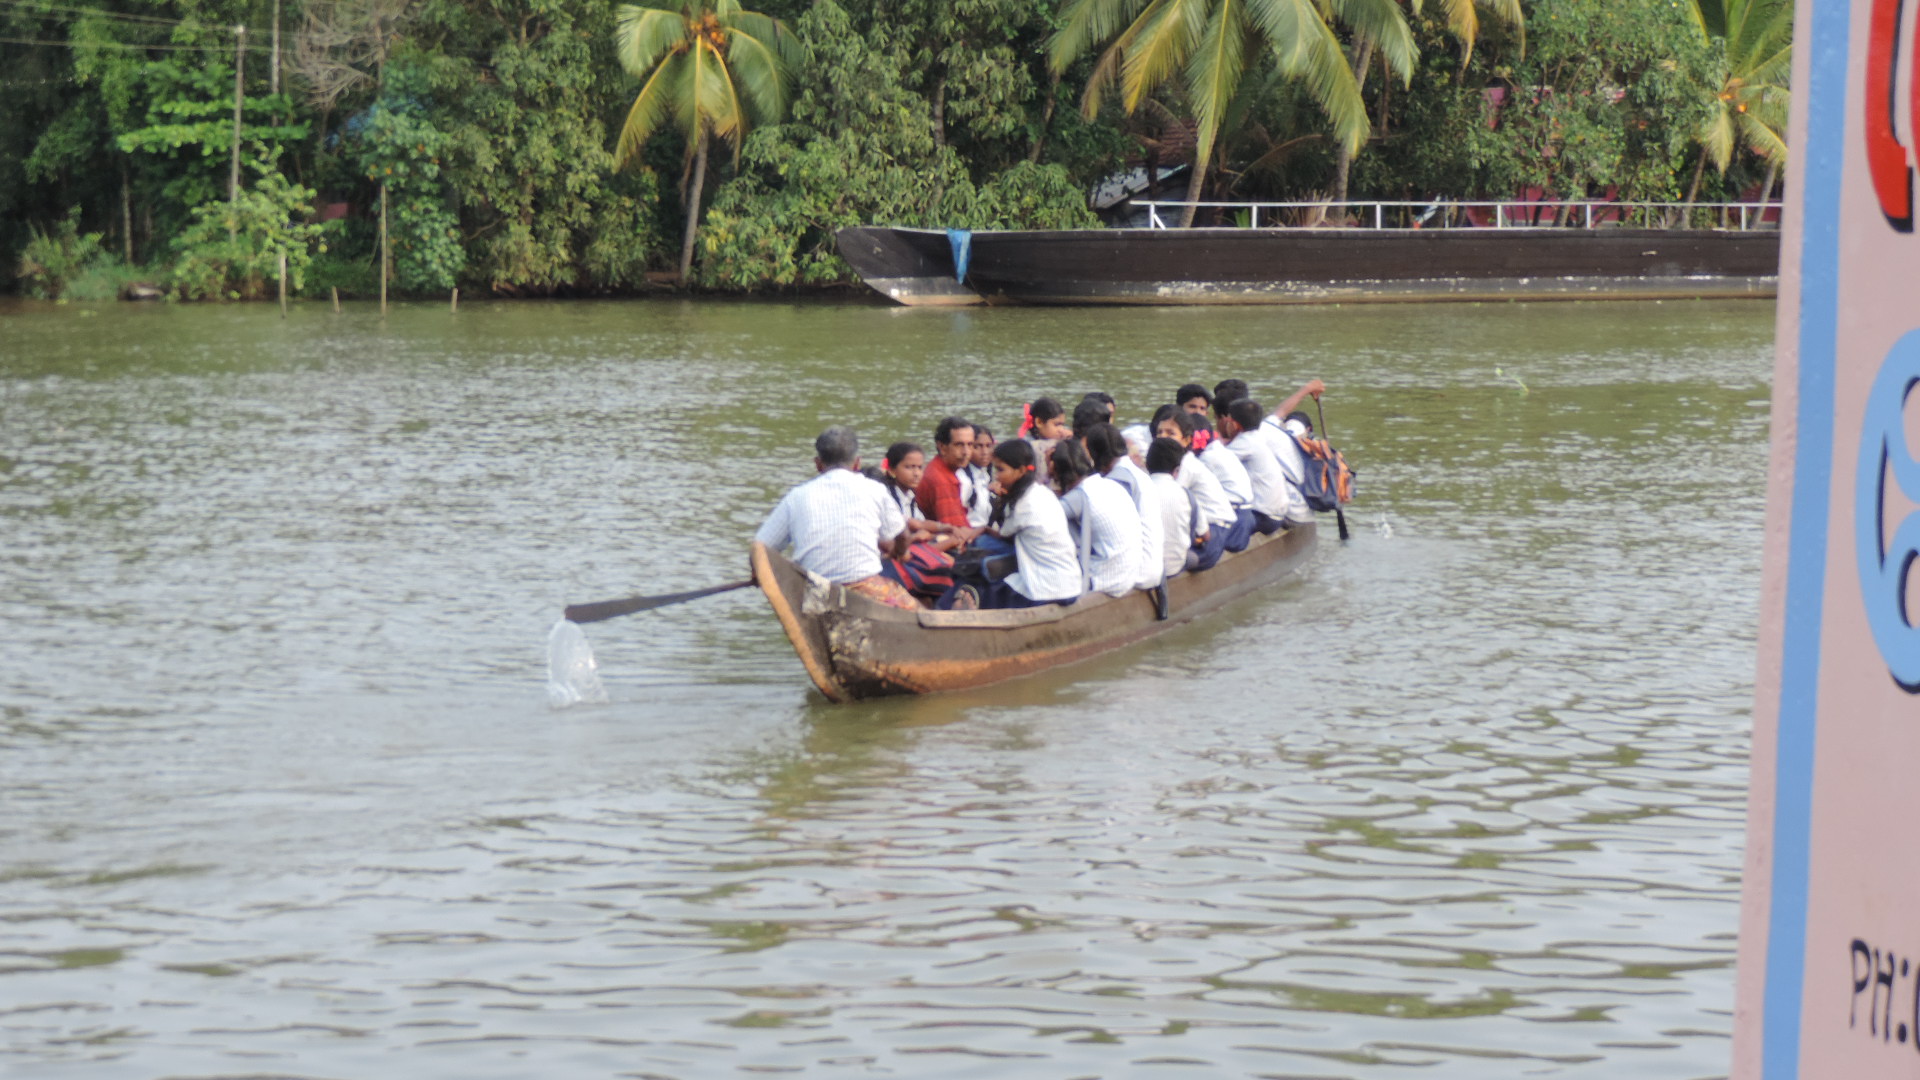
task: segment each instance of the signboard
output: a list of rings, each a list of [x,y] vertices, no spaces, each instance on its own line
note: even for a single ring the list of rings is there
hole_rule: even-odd
[[[1768,521],[1733,1071],[1742,1080],[1908,1077],[1920,1075],[1920,851],[1906,844],[1920,813],[1920,555],[1920,393],[1920,235],[1914,231],[1920,47],[1914,6],[1897,0],[1801,0],[1796,17],[1787,222],[1779,307]]]

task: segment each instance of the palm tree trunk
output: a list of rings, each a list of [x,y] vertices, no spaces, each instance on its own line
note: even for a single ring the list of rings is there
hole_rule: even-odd
[[[1348,197],[1350,169],[1354,154],[1343,142],[1338,148],[1336,154],[1335,173],[1332,186],[1331,199],[1335,204],[1344,203]],[[1363,87],[1374,49],[1374,43],[1370,40],[1361,40],[1352,65],[1357,89]]]
[[[1703,146],[1681,213],[1682,217],[1681,225],[1685,226],[1690,215],[1690,211],[1696,200],[1699,188],[1701,184],[1707,157],[1706,150]]]
[[[693,257],[699,213],[701,206],[709,143],[706,132],[702,131],[698,137],[694,170],[688,194],[686,222],[677,279],[684,285],[688,280]]]
[[[932,117],[934,140],[937,148],[944,148],[946,144],[945,119],[945,103],[947,80],[944,75],[937,82],[932,105]]]
[[[1027,158],[1028,163],[1037,164],[1042,156],[1056,105],[1058,85],[1061,80],[1060,74],[1056,73],[1051,76],[1042,115]]]
[[[1197,209],[1197,204],[1203,192],[1207,169],[1207,160],[1199,155],[1196,147],[1196,156],[1193,164],[1189,186],[1186,198],[1187,203],[1182,212],[1180,228],[1191,228]]]
[[[1767,211],[1767,205],[1771,200],[1779,169],[1778,162],[1770,160],[1769,166],[1763,186],[1760,199],[1761,207],[1758,213],[1757,226],[1764,227],[1764,218]]]

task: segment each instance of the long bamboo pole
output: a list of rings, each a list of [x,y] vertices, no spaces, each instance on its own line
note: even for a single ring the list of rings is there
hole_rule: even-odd
[[[231,242],[237,237],[237,217],[240,169],[240,154],[244,92],[244,62],[246,31],[245,25],[236,25],[234,29],[236,37],[235,101],[233,115],[233,137],[230,168],[229,195],[230,201],[229,236]]]
[[[390,264],[388,230],[388,193],[387,184],[383,180],[380,190],[380,221],[379,225],[380,257],[380,303],[381,314],[384,319],[388,309],[388,281]]]

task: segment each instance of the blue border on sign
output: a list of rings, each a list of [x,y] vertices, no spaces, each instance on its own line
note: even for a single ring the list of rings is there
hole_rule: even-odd
[[[1762,1077],[1766,1080],[1796,1080],[1799,1071],[1808,905],[1810,839],[1824,585],[1827,571],[1837,346],[1840,210],[1846,117],[1851,0],[1811,0],[1807,126],[1803,145],[1796,148],[1806,166],[1800,201],[1802,250],[1799,295],[1781,300],[1798,303],[1797,416],[1776,746],[1770,906],[1763,1005]]]

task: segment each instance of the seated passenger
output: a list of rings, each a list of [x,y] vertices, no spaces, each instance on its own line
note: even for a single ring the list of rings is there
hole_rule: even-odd
[[[1136,588],[1149,589],[1160,584],[1164,576],[1161,559],[1164,537],[1159,499],[1148,473],[1130,460],[1124,439],[1112,424],[1100,424],[1088,432],[1085,444],[1096,470],[1122,486],[1131,498],[1141,526],[1141,558]]]
[[[898,581],[882,576],[882,552],[896,559],[906,553],[908,536],[899,505],[881,485],[861,475],[857,435],[849,428],[835,425],[817,437],[815,465],[819,475],[787,492],[755,535],[756,541],[777,552],[791,546],[793,561],[805,571],[889,606],[916,609],[920,606]]]
[[[1061,503],[1074,534],[1086,589],[1116,597],[1123,596],[1135,589],[1143,559],[1141,542],[1142,528],[1132,499],[1118,484],[1096,471],[1092,460],[1078,442],[1067,440],[1055,446],[1051,463],[1056,489],[1062,492]]]
[[[1203,463],[1201,455],[1193,449],[1200,425],[1205,423],[1204,415],[1182,411],[1171,413],[1157,425],[1160,436],[1171,440],[1184,451],[1175,474],[1178,482],[1194,506],[1197,559],[1191,569],[1202,570],[1215,565],[1224,552],[1244,550],[1252,536],[1253,518],[1251,510],[1235,507],[1212,469]],[[1225,447],[1221,448],[1244,477],[1244,469]]]
[[[1040,397],[1024,407],[1022,423],[1017,433],[1018,437],[1029,441],[1034,451],[1036,477],[1044,487],[1050,482],[1049,471],[1051,449],[1060,440],[1071,436],[1064,407],[1057,401],[1049,397]]]
[[[978,530],[970,524],[962,490],[963,484],[962,472],[968,467],[973,455],[974,427],[970,422],[956,416],[948,416],[938,424],[935,431],[936,454],[933,460],[927,463],[915,491],[917,507],[923,519],[948,526],[958,547],[977,535]]]
[[[1037,482],[1031,444],[1017,438],[1000,443],[991,453],[995,485],[1002,493],[990,518],[988,535],[1010,540],[1018,569],[1004,579],[982,585],[960,584],[940,606],[961,610],[976,608],[1021,608],[1053,603],[1070,603],[1079,598],[1084,581],[1064,510],[1054,492]]]
[[[885,459],[885,488],[900,508],[909,532],[909,548],[905,557],[890,560],[881,572],[895,578],[913,594],[931,600],[940,597],[953,583],[950,572],[952,560],[947,551],[963,542],[949,525],[919,517],[916,491],[922,482],[926,467],[924,451],[916,443],[901,441],[890,446]]]
[[[1083,402],[1094,401],[1102,405],[1106,414],[1105,418],[1106,422],[1111,422],[1117,413],[1117,404],[1112,395],[1102,391],[1091,391],[1083,396]]]
[[[1190,383],[1180,387],[1176,392],[1174,401],[1177,408],[1186,412],[1203,414],[1207,412],[1212,403],[1212,395],[1202,384]]]
[[[993,432],[981,424],[974,427],[974,439],[969,463],[960,475],[962,483],[962,500],[966,507],[969,526],[981,530],[987,525],[993,509],[993,477],[990,466],[996,444]]]
[[[1175,439],[1159,438],[1154,440],[1147,451],[1148,471],[1160,502],[1163,530],[1163,573],[1169,579],[1181,573],[1197,562],[1197,547],[1204,545],[1206,524],[1175,475],[1187,453]]]
[[[1228,440],[1229,447],[1245,467],[1253,487],[1253,498],[1249,504],[1255,515],[1255,530],[1264,535],[1272,534],[1289,525],[1313,520],[1312,513],[1298,487],[1286,473],[1271,433],[1262,423],[1266,412],[1255,399],[1244,397],[1233,401],[1222,424],[1222,433]]]
[[[1085,435],[1092,427],[1109,422],[1110,414],[1107,405],[1092,395],[1088,395],[1073,410],[1071,425],[1071,433],[1073,438],[1084,441]]]

